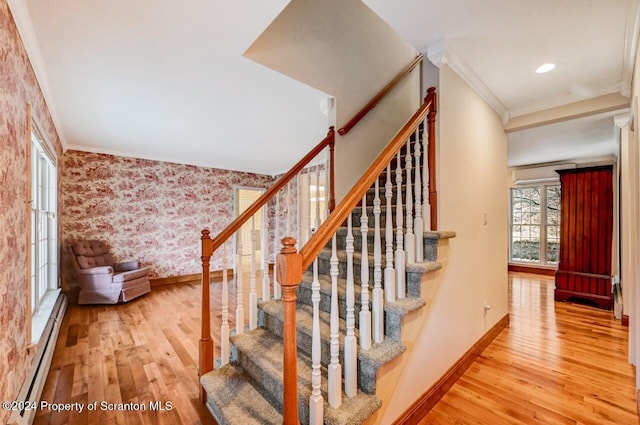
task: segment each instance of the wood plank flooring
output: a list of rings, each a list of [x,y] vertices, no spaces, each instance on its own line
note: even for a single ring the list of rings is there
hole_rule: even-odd
[[[549,278],[512,273],[510,289],[511,326],[500,335],[434,409],[423,419],[422,424],[472,424],[476,425],[525,424],[636,424],[633,369],[627,362],[627,332],[609,313],[583,306],[553,302],[553,281]],[[126,304],[114,306],[71,306],[64,319],[42,399],[52,403],[81,403],[85,408],[80,414],[77,409],[65,412],[39,411],[35,424],[215,424],[206,407],[199,402],[197,372],[200,319],[200,289],[198,283],[155,287],[152,293]],[[113,404],[146,403],[146,411],[123,411],[100,409],[101,401]],[[149,410],[149,402],[171,402],[171,410]],[[213,284],[212,289],[212,306],[219,306],[221,284]],[[215,341],[218,347],[220,315],[218,311],[212,318]],[[97,410],[88,411],[86,405],[98,401]],[[235,296],[230,296],[230,312],[235,308]],[[248,292],[248,277],[244,293]]]
[[[628,362],[628,330],[615,320],[611,312],[573,303],[554,303],[553,298],[554,278],[544,276],[510,273],[510,327],[502,332],[423,420],[419,425],[434,424],[458,425],[547,424],[622,425],[639,423],[636,411],[634,376],[634,369]]]

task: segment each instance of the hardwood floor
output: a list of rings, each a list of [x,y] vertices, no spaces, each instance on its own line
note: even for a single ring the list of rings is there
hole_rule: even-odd
[[[490,346],[420,424],[468,424],[479,425],[522,424],[637,424],[638,419],[635,412],[634,371],[627,361],[627,330],[607,312],[575,304],[553,303],[553,282],[550,278],[510,273],[510,293],[511,325]],[[51,403],[80,403],[85,407],[80,414],[74,405],[72,411],[56,412],[44,409],[38,412],[35,424],[215,424],[209,413],[198,399],[197,361],[200,326],[200,289],[198,283],[155,287],[152,293],[126,304],[114,306],[72,306],[65,316],[42,398]],[[144,403],[146,411],[121,411],[101,409],[102,401],[127,407]],[[212,305],[219,306],[221,284],[213,284],[212,289]],[[148,402],[171,402],[171,409],[152,411]],[[218,311],[213,317],[214,338],[218,347],[220,315]],[[235,308],[235,296],[230,296],[230,312]],[[98,406],[93,412],[86,407],[97,400]],[[246,277],[244,292],[248,293],[249,281]]]
[[[628,362],[628,330],[615,320],[611,312],[573,303],[554,303],[553,298],[553,277],[510,273],[510,327],[502,332],[423,420],[419,424],[497,425],[504,424],[566,424],[607,425],[639,424],[635,400],[634,369]]]

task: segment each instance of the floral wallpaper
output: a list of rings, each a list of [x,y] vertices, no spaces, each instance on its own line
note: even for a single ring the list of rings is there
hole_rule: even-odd
[[[27,316],[30,312],[27,305],[26,292],[28,281],[26,274],[28,241],[28,205],[27,200],[28,176],[27,151],[29,144],[27,133],[27,104],[32,104],[32,114],[50,144],[60,157],[62,151],[60,142],[46,104],[6,1],[0,0],[0,231],[2,238],[0,245],[0,360],[0,400],[14,400],[29,369],[32,357],[27,351]],[[0,409],[0,423],[5,423],[10,412]],[[13,388],[9,388],[8,376],[11,371],[15,372]]]
[[[208,227],[213,238],[234,219],[234,186],[268,188],[275,182],[272,176],[249,173],[70,150],[64,153],[64,173],[62,177],[63,200],[61,209],[63,240],[65,246],[78,239],[100,239],[108,243],[117,259],[139,258],[144,265],[150,267],[153,279],[200,273],[200,231]],[[65,254],[63,278],[63,288],[74,286],[75,277]],[[219,270],[222,266],[221,254],[215,253],[210,269]],[[272,222],[273,210],[268,214]]]

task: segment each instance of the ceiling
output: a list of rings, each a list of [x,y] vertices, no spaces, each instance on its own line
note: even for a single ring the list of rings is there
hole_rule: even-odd
[[[552,124],[511,133],[508,136],[508,166],[511,167],[587,158],[598,158],[614,156],[618,154],[618,148],[614,121],[615,111]]]
[[[288,0],[91,0],[8,0],[65,148],[84,150],[271,174],[285,170],[325,136],[328,122],[319,105],[328,95],[243,58],[242,54],[287,4]],[[637,37],[637,0],[401,0],[363,0],[419,51],[443,49],[469,70],[489,94],[494,108],[505,118],[617,91],[628,92]],[[538,76],[534,68],[545,62],[556,62],[557,70]]]

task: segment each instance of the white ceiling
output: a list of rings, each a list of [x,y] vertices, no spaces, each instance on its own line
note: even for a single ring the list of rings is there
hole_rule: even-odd
[[[511,167],[542,163],[590,158],[610,157],[618,154],[616,131],[613,118],[616,113],[610,112],[552,124],[511,133],[508,136],[508,166]]]
[[[9,0],[10,4],[65,147],[216,167],[275,174],[286,169],[326,135],[327,119],[320,111],[319,104],[327,95],[247,60],[241,55],[287,4],[288,0],[49,0]],[[495,107],[512,116],[629,88],[635,43],[629,41],[637,23],[637,0],[401,0],[367,0],[363,1],[387,21],[409,42],[422,51],[444,40],[447,49],[469,68],[496,99]],[[538,76],[534,71],[539,64],[551,61],[559,64],[556,71]]]

